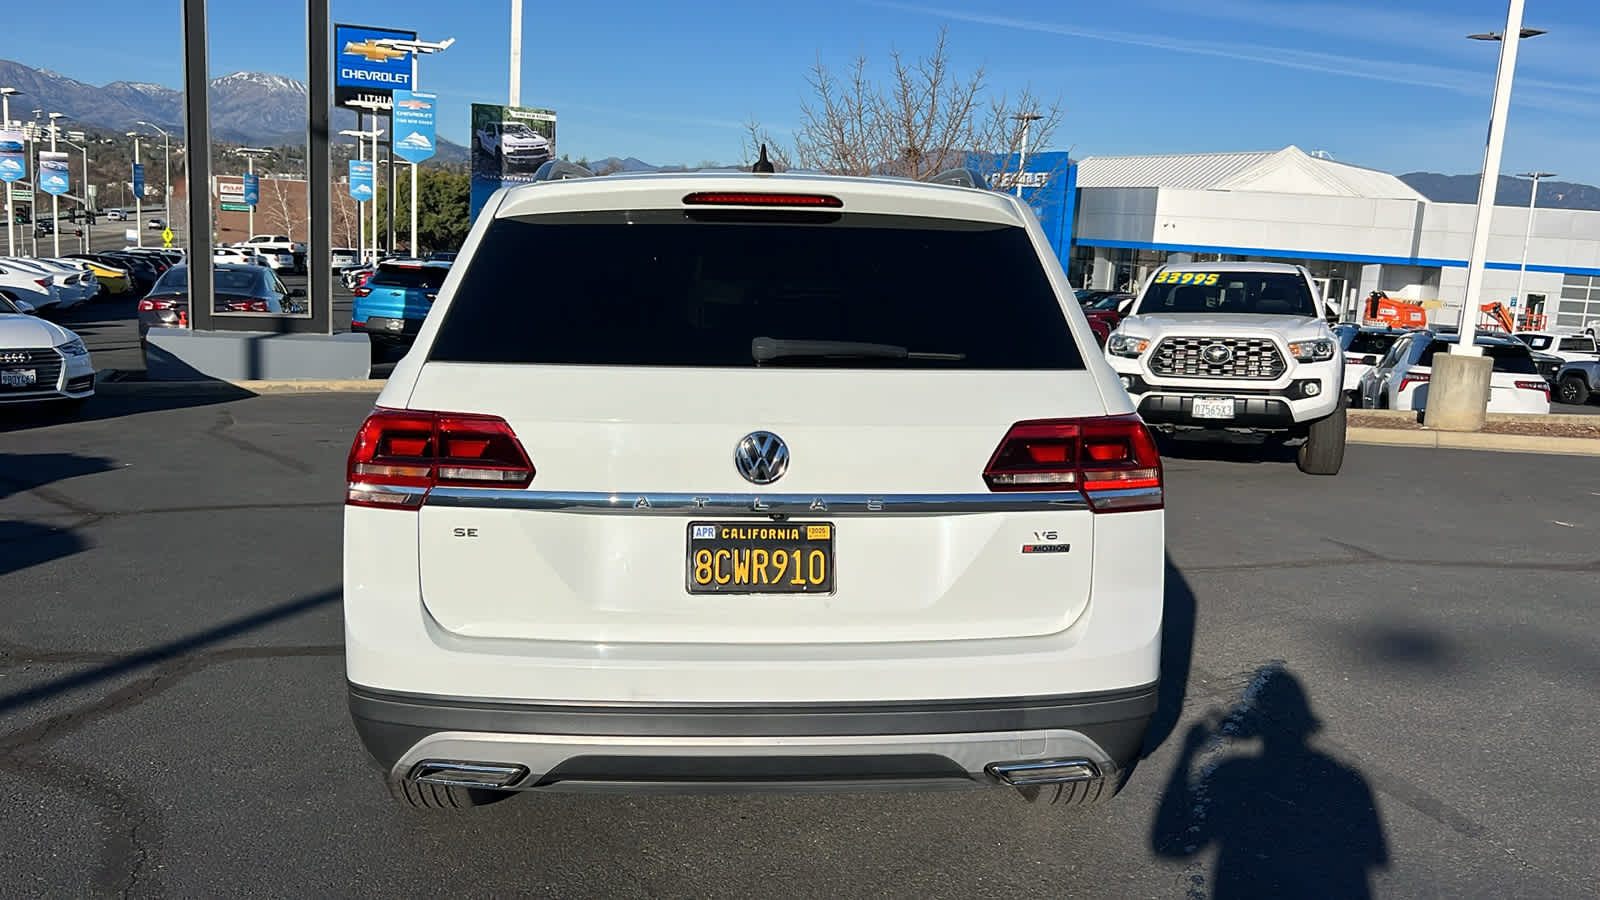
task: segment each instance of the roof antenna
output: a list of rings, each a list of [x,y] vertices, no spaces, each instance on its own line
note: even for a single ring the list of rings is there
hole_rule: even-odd
[[[775,173],[775,167],[768,157],[767,147],[764,141],[760,146],[759,157],[752,167],[752,173],[771,174]]]

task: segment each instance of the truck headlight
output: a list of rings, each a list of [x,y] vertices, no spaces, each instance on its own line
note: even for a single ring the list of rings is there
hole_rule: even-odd
[[[1107,339],[1107,350],[1113,355],[1121,357],[1135,358],[1139,356],[1149,348],[1150,340],[1120,333],[1114,333]]]
[[[1292,355],[1300,362],[1314,362],[1325,361],[1333,358],[1336,348],[1334,341],[1327,339],[1314,340],[1295,342],[1288,345]]]

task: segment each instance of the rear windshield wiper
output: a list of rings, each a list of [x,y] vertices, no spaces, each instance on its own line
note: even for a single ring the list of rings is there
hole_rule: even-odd
[[[913,352],[902,346],[850,341],[798,340],[778,339],[764,336],[753,338],[751,348],[752,357],[758,364],[778,359],[802,357],[930,360],[941,361],[961,361],[967,357],[962,353]]]

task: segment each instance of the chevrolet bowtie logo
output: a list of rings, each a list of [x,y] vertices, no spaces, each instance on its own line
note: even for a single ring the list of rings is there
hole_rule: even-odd
[[[399,107],[407,109],[416,110],[431,108],[431,104],[425,101],[414,99],[402,101],[393,104]]]
[[[348,42],[342,52],[346,55],[361,56],[370,62],[381,63],[404,57],[407,51],[397,49],[376,43],[372,38],[361,42]]]

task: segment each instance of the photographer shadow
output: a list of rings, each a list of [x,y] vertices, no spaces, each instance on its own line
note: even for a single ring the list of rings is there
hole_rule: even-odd
[[[1361,773],[1308,746],[1308,739],[1321,728],[1297,679],[1281,666],[1270,665],[1258,670],[1239,703],[1218,723],[1197,722],[1190,728],[1152,825],[1151,847],[1159,857],[1192,859],[1215,844],[1217,857],[1211,883],[1213,897],[1319,897],[1360,898],[1372,896],[1370,873],[1389,864],[1388,846],[1372,791]],[[1229,740],[1259,740],[1258,754],[1229,754],[1223,744]]]

